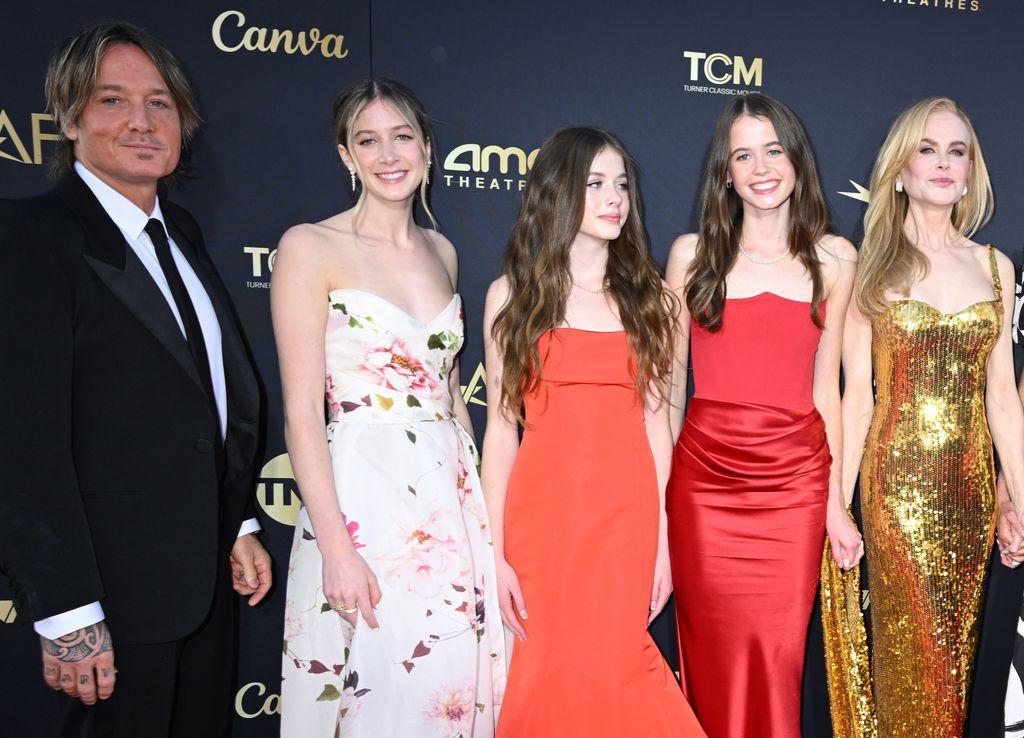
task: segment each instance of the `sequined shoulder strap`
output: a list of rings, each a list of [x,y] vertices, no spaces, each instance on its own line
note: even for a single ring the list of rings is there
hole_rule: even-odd
[[[1001,302],[1002,300],[1002,290],[996,255],[996,251],[993,245],[989,244],[988,247],[994,291],[996,296],[996,301]]]

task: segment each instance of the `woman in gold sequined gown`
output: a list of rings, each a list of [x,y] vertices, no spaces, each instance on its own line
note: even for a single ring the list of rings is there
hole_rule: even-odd
[[[1011,499],[1020,507],[1024,457],[1024,415],[1015,391],[1009,331],[1014,293],[1003,294],[1002,283],[1012,284],[1013,266],[1002,253],[969,240],[992,213],[991,187],[975,133],[966,115],[953,101],[936,97],[909,107],[894,123],[874,166],[855,296],[848,315],[844,351],[846,390],[843,403],[845,440],[844,485],[851,490],[859,466],[872,624],[871,669],[878,737],[951,738],[963,735],[965,711],[971,683],[981,607],[996,518],[992,443],[1000,453]],[[861,711],[858,735],[874,735],[869,695],[846,703]],[[829,653],[831,675],[851,672],[850,653]],[[872,404],[872,367],[877,395]]]

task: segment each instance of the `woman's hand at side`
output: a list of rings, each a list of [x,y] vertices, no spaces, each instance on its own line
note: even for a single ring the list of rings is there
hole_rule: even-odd
[[[323,555],[323,589],[328,605],[343,618],[355,625],[358,614],[372,629],[377,629],[379,625],[374,611],[382,597],[377,578],[361,555],[353,547],[348,551],[343,551],[329,555]]]
[[[523,596],[518,577],[514,569],[505,559],[496,559],[497,592],[500,610],[503,622],[515,635],[521,641],[526,640],[526,631],[522,621],[527,620],[528,616],[525,600]]]

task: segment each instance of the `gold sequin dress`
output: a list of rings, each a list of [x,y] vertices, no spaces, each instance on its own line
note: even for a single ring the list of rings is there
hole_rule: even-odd
[[[873,358],[877,397],[861,470],[861,499],[868,571],[872,633],[872,671],[879,735],[888,738],[957,738],[962,735],[979,629],[979,619],[994,532],[995,478],[991,441],[985,411],[986,364],[1001,331],[1003,311],[995,251],[988,246],[995,297],[947,315],[920,300],[897,300],[873,320]]]

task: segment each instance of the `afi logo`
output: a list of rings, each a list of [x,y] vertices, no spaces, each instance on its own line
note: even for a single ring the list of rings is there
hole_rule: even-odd
[[[52,129],[53,115],[38,113],[32,113],[30,127],[32,150],[30,154],[5,110],[0,109],[0,158],[24,164],[42,164],[42,141],[58,141],[60,137],[56,132],[43,132],[42,127],[43,122],[49,122]]]
[[[711,53],[695,51],[684,51],[683,55],[690,63],[689,77],[692,82],[706,81],[716,85],[732,84],[760,87],[762,82],[763,59],[758,57],[748,60],[741,56],[729,55],[719,52]]]

